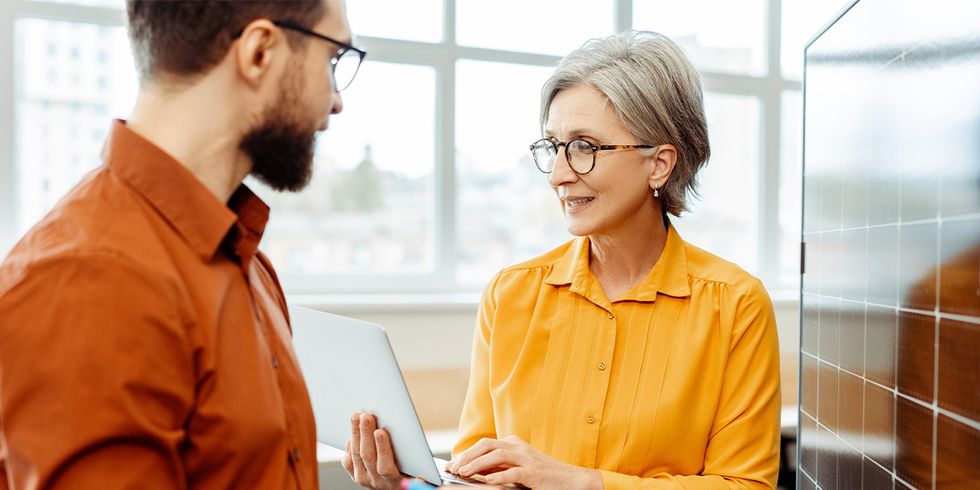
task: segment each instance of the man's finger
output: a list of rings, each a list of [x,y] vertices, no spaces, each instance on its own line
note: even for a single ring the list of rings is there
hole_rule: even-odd
[[[364,412],[360,417],[360,455],[366,468],[372,472],[376,472],[376,462],[377,456],[376,449],[376,445],[373,434],[376,427],[373,415]]]
[[[360,413],[354,412],[351,416],[350,420],[351,426],[351,432],[350,449],[353,456],[359,456],[360,448]]]
[[[398,478],[400,473],[394,458],[393,450],[388,433],[382,429],[377,429],[374,433],[376,444],[377,461],[376,466],[378,474],[384,478],[389,479]]]
[[[342,458],[342,465],[345,470],[351,478],[354,478],[354,470],[353,461],[351,456],[350,445],[350,439],[346,443],[345,452]]]
[[[355,450],[356,446],[354,445],[353,441],[349,441],[348,449],[348,454],[350,454],[352,469],[352,474],[354,481],[360,485],[364,485],[370,481],[369,473],[364,465],[363,461]]]

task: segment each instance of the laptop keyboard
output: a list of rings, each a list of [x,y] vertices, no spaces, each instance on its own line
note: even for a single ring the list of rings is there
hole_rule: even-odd
[[[440,476],[444,483],[474,484],[478,485],[483,484],[479,481],[474,479],[458,476],[448,472],[444,470],[440,470]]]

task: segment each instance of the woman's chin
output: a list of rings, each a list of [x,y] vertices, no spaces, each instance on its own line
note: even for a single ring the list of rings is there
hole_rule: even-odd
[[[579,222],[575,219],[570,220],[566,217],[565,224],[566,222],[566,229],[568,233],[574,236],[579,237],[588,235],[591,231],[591,229],[583,223]]]

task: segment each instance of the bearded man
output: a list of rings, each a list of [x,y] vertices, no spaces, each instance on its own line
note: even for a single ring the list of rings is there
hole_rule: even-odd
[[[343,0],[210,0],[180,1],[127,0],[128,28],[140,77],[140,93],[130,120],[114,122],[103,151],[103,165],[88,175],[19,241],[0,267],[0,488],[318,488],[314,421],[305,385],[293,352],[285,300],[272,265],[258,248],[270,209],[241,182],[250,174],[278,190],[299,190],[310,180],[315,133],[327,129],[329,116],[342,111],[340,92],[352,80],[365,53],[353,47]]]

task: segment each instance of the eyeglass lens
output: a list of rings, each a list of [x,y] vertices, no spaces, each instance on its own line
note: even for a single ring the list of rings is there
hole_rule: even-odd
[[[564,144],[566,157],[572,170],[578,173],[585,173],[589,172],[594,164],[594,152],[591,144],[583,140],[575,139]],[[536,165],[542,171],[547,173],[553,170],[558,149],[554,141],[547,140],[541,140],[533,145],[532,150],[532,155]]]
[[[357,52],[353,50],[347,50],[341,54],[334,65],[333,70],[334,80],[338,91],[343,90],[350,85],[358,71],[361,60]]]

